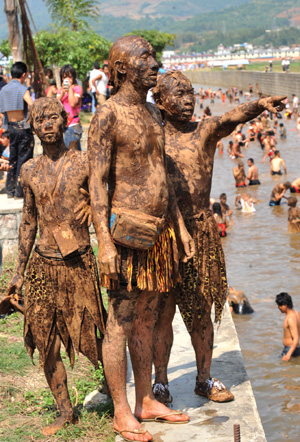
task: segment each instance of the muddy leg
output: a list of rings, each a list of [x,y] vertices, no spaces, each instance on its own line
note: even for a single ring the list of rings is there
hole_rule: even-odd
[[[129,430],[141,430],[141,424],[134,418],[127,400],[126,391],[127,360],[126,351],[126,340],[131,331],[133,325],[136,293],[118,293],[112,292],[109,301],[109,309],[105,335],[102,348],[105,372],[113,401],[114,405],[114,429],[130,440],[145,441],[143,442],[151,441],[152,437],[149,432],[135,434]]]
[[[132,333],[128,342],[135,380],[136,398],[135,416],[141,419],[150,419],[164,415],[166,420],[173,421],[188,421],[189,417],[183,413],[178,415],[174,414],[168,415],[173,412],[164,405],[156,400],[152,392],[151,378],[153,351],[153,332],[157,317],[157,306],[159,294],[151,292],[140,292],[136,305],[136,316],[132,330]]]
[[[61,416],[52,424],[46,427],[42,431],[43,434],[48,436],[54,434],[66,425],[66,423],[75,423],[76,419],[75,419],[67,387],[67,377],[65,368],[60,355],[61,342],[60,337],[56,334],[55,338],[51,346],[48,357],[44,366],[44,372],[49,386],[54,396],[61,414]]]
[[[194,318],[193,329],[191,335],[191,339],[193,347],[195,351],[197,367],[198,371],[198,381],[203,382],[210,378],[210,371],[212,359],[214,332],[213,326],[209,312],[205,322],[208,324],[204,332],[202,322],[196,317]]]
[[[153,338],[153,359],[155,370],[155,383],[168,384],[167,371],[167,367],[173,342],[173,334],[172,323],[175,313],[176,306],[174,294],[170,293],[166,299],[163,307],[158,313],[158,319],[156,323]]]

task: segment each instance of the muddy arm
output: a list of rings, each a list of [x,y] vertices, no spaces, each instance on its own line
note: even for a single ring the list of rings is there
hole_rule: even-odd
[[[183,247],[185,256],[182,258],[183,262],[186,262],[194,256],[195,252],[195,245],[193,240],[191,236],[187,230],[182,216],[180,211],[178,207],[175,193],[174,188],[169,178],[168,180],[169,200],[169,211],[173,222],[176,235],[179,239]]]
[[[117,255],[117,251],[111,237],[108,222],[108,193],[107,189],[113,149],[114,141],[113,131],[114,119],[112,112],[105,106],[94,117],[90,126],[88,138],[88,152],[90,177],[89,178],[89,186],[93,221],[97,237],[99,248],[98,257],[99,271],[114,279],[117,279],[118,268]]]
[[[220,117],[216,117],[210,120],[210,126],[211,124],[210,132],[216,141],[231,134],[235,127],[239,124],[245,123],[255,118],[265,110],[275,113],[284,109],[285,105],[282,101],[287,97],[283,96],[273,96],[271,97],[266,97],[252,102],[241,104],[234,109],[224,114]]]
[[[29,185],[30,176],[32,172],[25,163],[21,170],[21,180],[24,196],[23,211],[22,218],[19,230],[19,243],[17,261],[16,270],[15,274],[9,283],[6,295],[9,295],[14,293],[21,294],[21,290],[23,283],[23,279],[26,266],[35,241],[37,230],[37,213],[34,195]]]

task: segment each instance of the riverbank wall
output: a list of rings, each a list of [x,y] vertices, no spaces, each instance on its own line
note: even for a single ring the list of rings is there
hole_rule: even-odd
[[[253,84],[253,90],[256,91],[256,85],[259,84],[259,91],[265,94],[272,95],[287,95],[290,101],[293,93],[299,97],[300,97],[300,74],[293,73],[267,72],[269,73],[254,71],[226,71],[186,71],[185,74],[193,84],[218,86],[221,87],[235,87],[248,92],[249,84]]]

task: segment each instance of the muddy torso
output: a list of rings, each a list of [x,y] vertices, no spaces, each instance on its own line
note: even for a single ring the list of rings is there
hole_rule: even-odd
[[[211,188],[214,157],[216,142],[210,138],[204,129],[208,125],[204,123],[191,123],[189,127],[190,131],[185,133],[178,132],[171,134],[166,131],[166,149],[168,170],[175,189],[179,208],[184,218],[191,216],[199,212],[205,208],[209,208],[209,200]]]
[[[112,99],[107,104],[114,112],[116,116],[114,126],[115,130],[111,169],[109,181],[109,191],[112,207],[125,207],[132,210],[139,210],[145,213],[160,217],[166,214],[168,203],[168,192],[164,145],[165,141],[163,128],[161,123],[160,114],[156,107],[148,103],[144,105],[121,105]]]
[[[88,229],[86,221],[82,226],[75,218],[74,209],[85,199],[79,190],[81,188],[88,189],[87,185],[88,175],[88,161],[86,153],[75,151],[68,151],[63,159],[59,159],[56,168],[51,167],[44,156],[39,157],[26,163],[27,174],[27,184],[34,197],[35,204],[37,209],[38,227],[39,229],[37,243],[42,250],[45,247],[57,250],[58,247],[53,235],[53,229],[63,222],[68,222],[80,248],[90,243]],[[53,197],[53,205],[51,201],[49,194]]]

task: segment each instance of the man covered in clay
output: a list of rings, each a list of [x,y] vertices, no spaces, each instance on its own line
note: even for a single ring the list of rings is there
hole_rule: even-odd
[[[109,61],[110,81],[116,94],[97,110],[91,123],[88,141],[88,150],[90,165],[90,189],[93,220],[99,245],[98,261],[101,283],[109,289],[109,309],[106,333],[103,345],[103,357],[106,376],[114,404],[114,430],[126,440],[151,441],[153,436],[141,427],[140,421],[188,422],[189,416],[180,412],[172,411],[154,399],[151,383],[152,349],[153,330],[156,318],[156,309],[160,293],[167,292],[176,282],[176,252],[174,230],[181,239],[186,258],[191,258],[194,252],[192,240],[185,227],[177,207],[175,195],[168,183],[166,171],[164,144],[164,134],[160,113],[156,106],[146,102],[147,91],[156,84],[158,68],[155,51],[147,41],[137,36],[125,36],[116,41],[110,50]],[[126,395],[126,340],[129,348],[135,380],[136,404],[133,417]]]
[[[215,304],[215,320],[220,321],[224,304],[226,300],[227,284],[224,257],[216,222],[209,207],[214,158],[217,142],[231,133],[238,124],[244,123],[254,118],[266,109],[276,113],[276,107],[283,109],[284,105],[280,102],[286,97],[271,97],[241,105],[219,117],[214,117],[199,123],[190,121],[194,111],[195,101],[194,91],[191,83],[182,73],[173,71],[159,77],[157,85],[153,90],[153,96],[164,118],[168,172],[175,189],[178,205],[188,230],[195,241],[196,252],[192,260],[181,264],[180,271],[182,282],[166,296],[164,308],[160,308],[160,315],[155,332],[154,350],[155,382],[153,389],[156,398],[165,403],[170,402],[171,398],[168,386],[167,369],[173,338],[172,323],[177,303],[191,339],[195,352],[198,372],[196,380],[195,393],[217,402],[231,401],[234,397],[219,380],[211,377],[210,371],[212,356],[214,332],[211,317],[212,304]]]
[[[96,368],[101,355],[101,342],[97,336],[97,329],[103,337],[105,326],[106,315],[101,299],[96,261],[91,248],[87,221],[80,222],[74,211],[79,203],[84,203],[84,194],[88,187],[88,161],[86,153],[67,149],[64,144],[63,135],[67,122],[67,115],[61,103],[56,98],[40,98],[34,102],[30,110],[29,121],[32,129],[40,139],[43,147],[42,155],[25,163],[21,170],[21,181],[24,194],[23,214],[19,232],[19,246],[16,273],[8,285],[7,296],[21,295],[25,269],[33,247],[34,249],[26,270],[26,283],[24,305],[24,339],[27,350],[32,357],[35,347],[39,352],[40,365],[44,370],[45,376],[59,408],[60,416],[55,422],[42,430],[44,435],[52,435],[68,423],[75,423],[75,418],[68,392],[66,371],[60,355],[61,342],[63,342],[73,367],[75,352],[84,354]],[[39,235],[34,248],[37,231]]]

